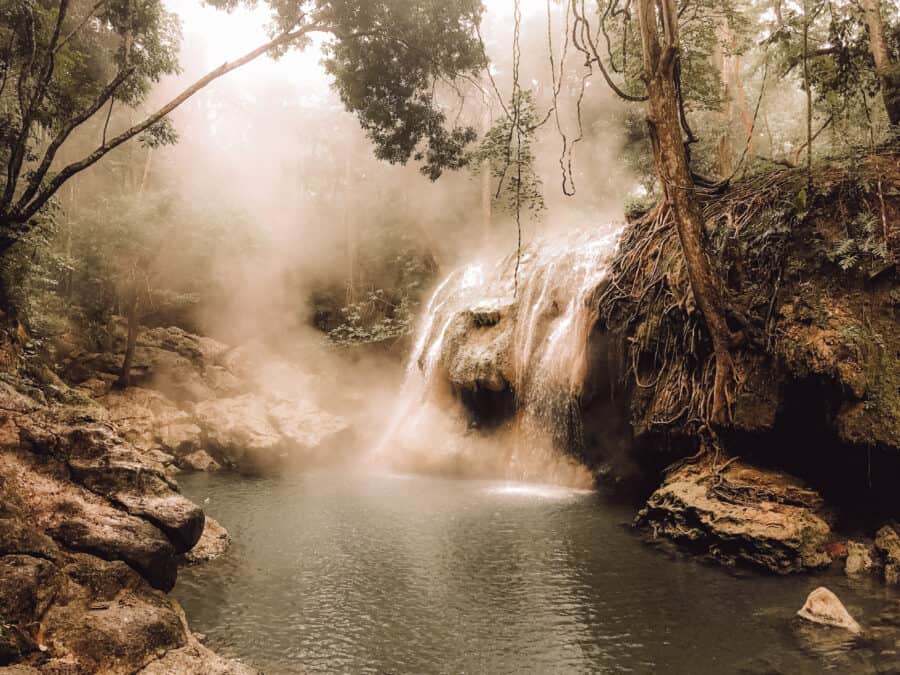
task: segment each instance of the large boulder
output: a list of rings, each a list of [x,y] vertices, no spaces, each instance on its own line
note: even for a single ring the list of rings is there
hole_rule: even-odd
[[[291,464],[321,463],[330,460],[337,445],[350,427],[343,418],[329,414],[308,400],[276,398],[253,394],[246,394],[238,397],[205,401],[194,406],[195,419],[203,431],[206,447],[226,464],[249,470],[268,469]]]
[[[648,529],[656,536],[661,536],[692,547],[725,563],[745,563],[779,573],[797,572],[827,566],[832,561],[827,549],[832,537],[821,497],[796,479],[780,472],[756,468],[741,462],[731,462],[719,468],[710,460],[675,468],[652,495],[638,517],[637,524]]]
[[[233,398],[208,400],[197,404],[194,409],[195,420],[202,429],[207,447],[228,464],[234,466],[251,466],[261,461],[274,461],[277,456],[285,451],[284,439],[269,421],[265,398],[256,395],[248,394],[243,396]]]

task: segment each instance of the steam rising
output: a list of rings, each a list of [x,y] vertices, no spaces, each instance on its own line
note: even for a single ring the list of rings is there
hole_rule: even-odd
[[[228,244],[211,250],[210,263],[222,285],[215,297],[201,299],[193,327],[222,340],[296,361],[311,377],[301,385],[313,388],[317,401],[351,418],[362,448],[380,444],[381,456],[411,413],[412,400],[420,405],[434,382],[455,307],[488,282],[504,287],[496,297],[513,298],[508,271],[518,238],[512,217],[495,209],[485,224],[482,178],[465,171],[431,183],[413,167],[392,166],[373,159],[371,147],[353,116],[344,111],[319,64],[320,44],[276,62],[265,58],[213,84],[172,114],[181,142],[147,155],[146,192],[178,195],[210,223],[225,227]],[[417,411],[416,434],[431,441],[433,457],[418,455],[408,468],[448,468],[437,438],[457,448],[454,472],[467,475],[500,474],[509,477],[583,485],[590,481],[584,470],[558,455],[547,418],[560,412],[549,403],[562,395],[568,406],[585,379],[587,337],[593,323],[586,306],[612,244],[586,236],[574,241],[566,233],[618,218],[623,187],[630,184],[624,172],[607,170],[619,144],[612,124],[587,125],[576,158],[576,197],[563,197],[558,186],[560,139],[552,124],[542,129],[536,141],[537,171],[543,180],[547,211],[524,218],[524,242],[543,241],[545,250],[531,245],[515,326],[513,388],[526,411],[520,426],[491,438],[473,434],[461,436],[458,417]],[[311,292],[321,285],[344,286],[355,273],[354,262],[364,234],[392,229],[403,230],[425,247],[436,262],[440,282],[425,312],[405,373],[402,368],[403,343],[390,353],[374,350],[347,356],[325,346],[322,333],[311,326]],[[244,10],[228,15],[202,6],[198,0],[168,0],[184,22],[183,75],[161,83],[146,106],[153,109],[208,70],[258,44],[264,36],[265,12]],[[532,85],[541,111],[551,105],[550,92],[537,84],[548,80],[546,4],[538,0],[523,3],[523,59],[521,81]],[[512,27],[509,3],[498,0],[487,3],[484,30],[495,79],[507,97]],[[485,79],[483,92],[446,93],[448,108],[484,131],[502,111]],[[586,120],[618,116],[621,105],[599,87],[586,96]],[[575,92],[567,83],[560,98],[560,121],[571,138],[577,134]],[[579,66],[570,60],[570,82],[580,82]],[[271,386],[300,387],[301,383],[286,383],[273,373]],[[405,376],[402,407],[396,401]],[[560,316],[546,322],[552,307]]]

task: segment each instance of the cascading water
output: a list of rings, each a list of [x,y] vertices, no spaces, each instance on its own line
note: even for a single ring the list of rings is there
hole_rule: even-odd
[[[515,257],[497,263],[477,262],[455,270],[437,287],[426,308],[412,349],[399,402],[373,457],[402,469],[583,486],[590,483],[590,473],[561,450],[576,450],[581,437],[580,400],[590,369],[590,336],[597,320],[597,294],[604,284],[619,231],[600,236],[597,232],[577,231],[534,242],[523,251],[517,293],[514,280]]]

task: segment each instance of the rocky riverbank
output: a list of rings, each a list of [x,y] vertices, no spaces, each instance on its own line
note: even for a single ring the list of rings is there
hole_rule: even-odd
[[[250,674],[254,670],[211,653],[192,635],[180,606],[166,594],[174,585],[179,565],[201,562],[220,554],[228,544],[228,533],[179,492],[176,477],[180,471],[232,469],[255,472],[336,460],[335,449],[350,431],[346,420],[326,412],[304,394],[310,378],[288,362],[266,359],[175,328],[142,330],[135,357],[135,386],[121,391],[113,387],[122,358],[123,334],[113,352],[93,353],[61,340],[45,358],[23,356],[18,337],[7,338],[3,361],[9,366],[0,384],[0,666],[16,664],[17,672]]]

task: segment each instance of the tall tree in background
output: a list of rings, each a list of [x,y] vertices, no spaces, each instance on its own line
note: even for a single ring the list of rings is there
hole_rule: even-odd
[[[271,0],[272,39],[250,52],[209,72],[151,115],[114,135],[105,126],[98,146],[80,159],[57,167],[59,150],[72,135],[102,110],[111,111],[116,102],[134,108],[146,99],[153,82],[176,71],[179,34],[176,17],[163,9],[161,0],[9,0],[0,7],[0,161],[6,169],[0,173],[0,256],[35,227],[36,218],[65,183],[132,138],[142,135],[149,146],[174,142],[175,134],[166,117],[194,94],[222,76],[266,54],[277,56],[288,50],[307,46],[313,33],[329,33],[325,63],[347,108],[356,114],[372,140],[378,157],[393,162],[422,161],[424,173],[435,180],[445,168],[458,168],[464,161],[463,148],[476,137],[472,128],[448,127],[446,117],[435,97],[435,82],[478,73],[484,64],[474,33],[482,12],[481,0],[373,0],[361,3],[344,0]],[[209,4],[228,10],[242,4],[239,0],[209,0]]]
[[[708,260],[704,253],[702,243],[703,222],[684,141],[679,103],[678,63],[680,46],[678,9],[675,0],[638,0],[638,9],[643,59],[644,77],[647,89],[647,114],[657,171],[665,201],[663,208],[672,210],[692,289],[698,305],[703,314],[712,339],[716,365],[712,418],[723,423],[727,417],[727,386],[734,370],[730,350],[732,339],[725,317],[723,303]]]
[[[895,126],[900,124],[900,66],[892,59],[888,46],[882,14],[880,0],[861,0],[869,36],[870,49],[880,83],[881,91],[890,124]]]

